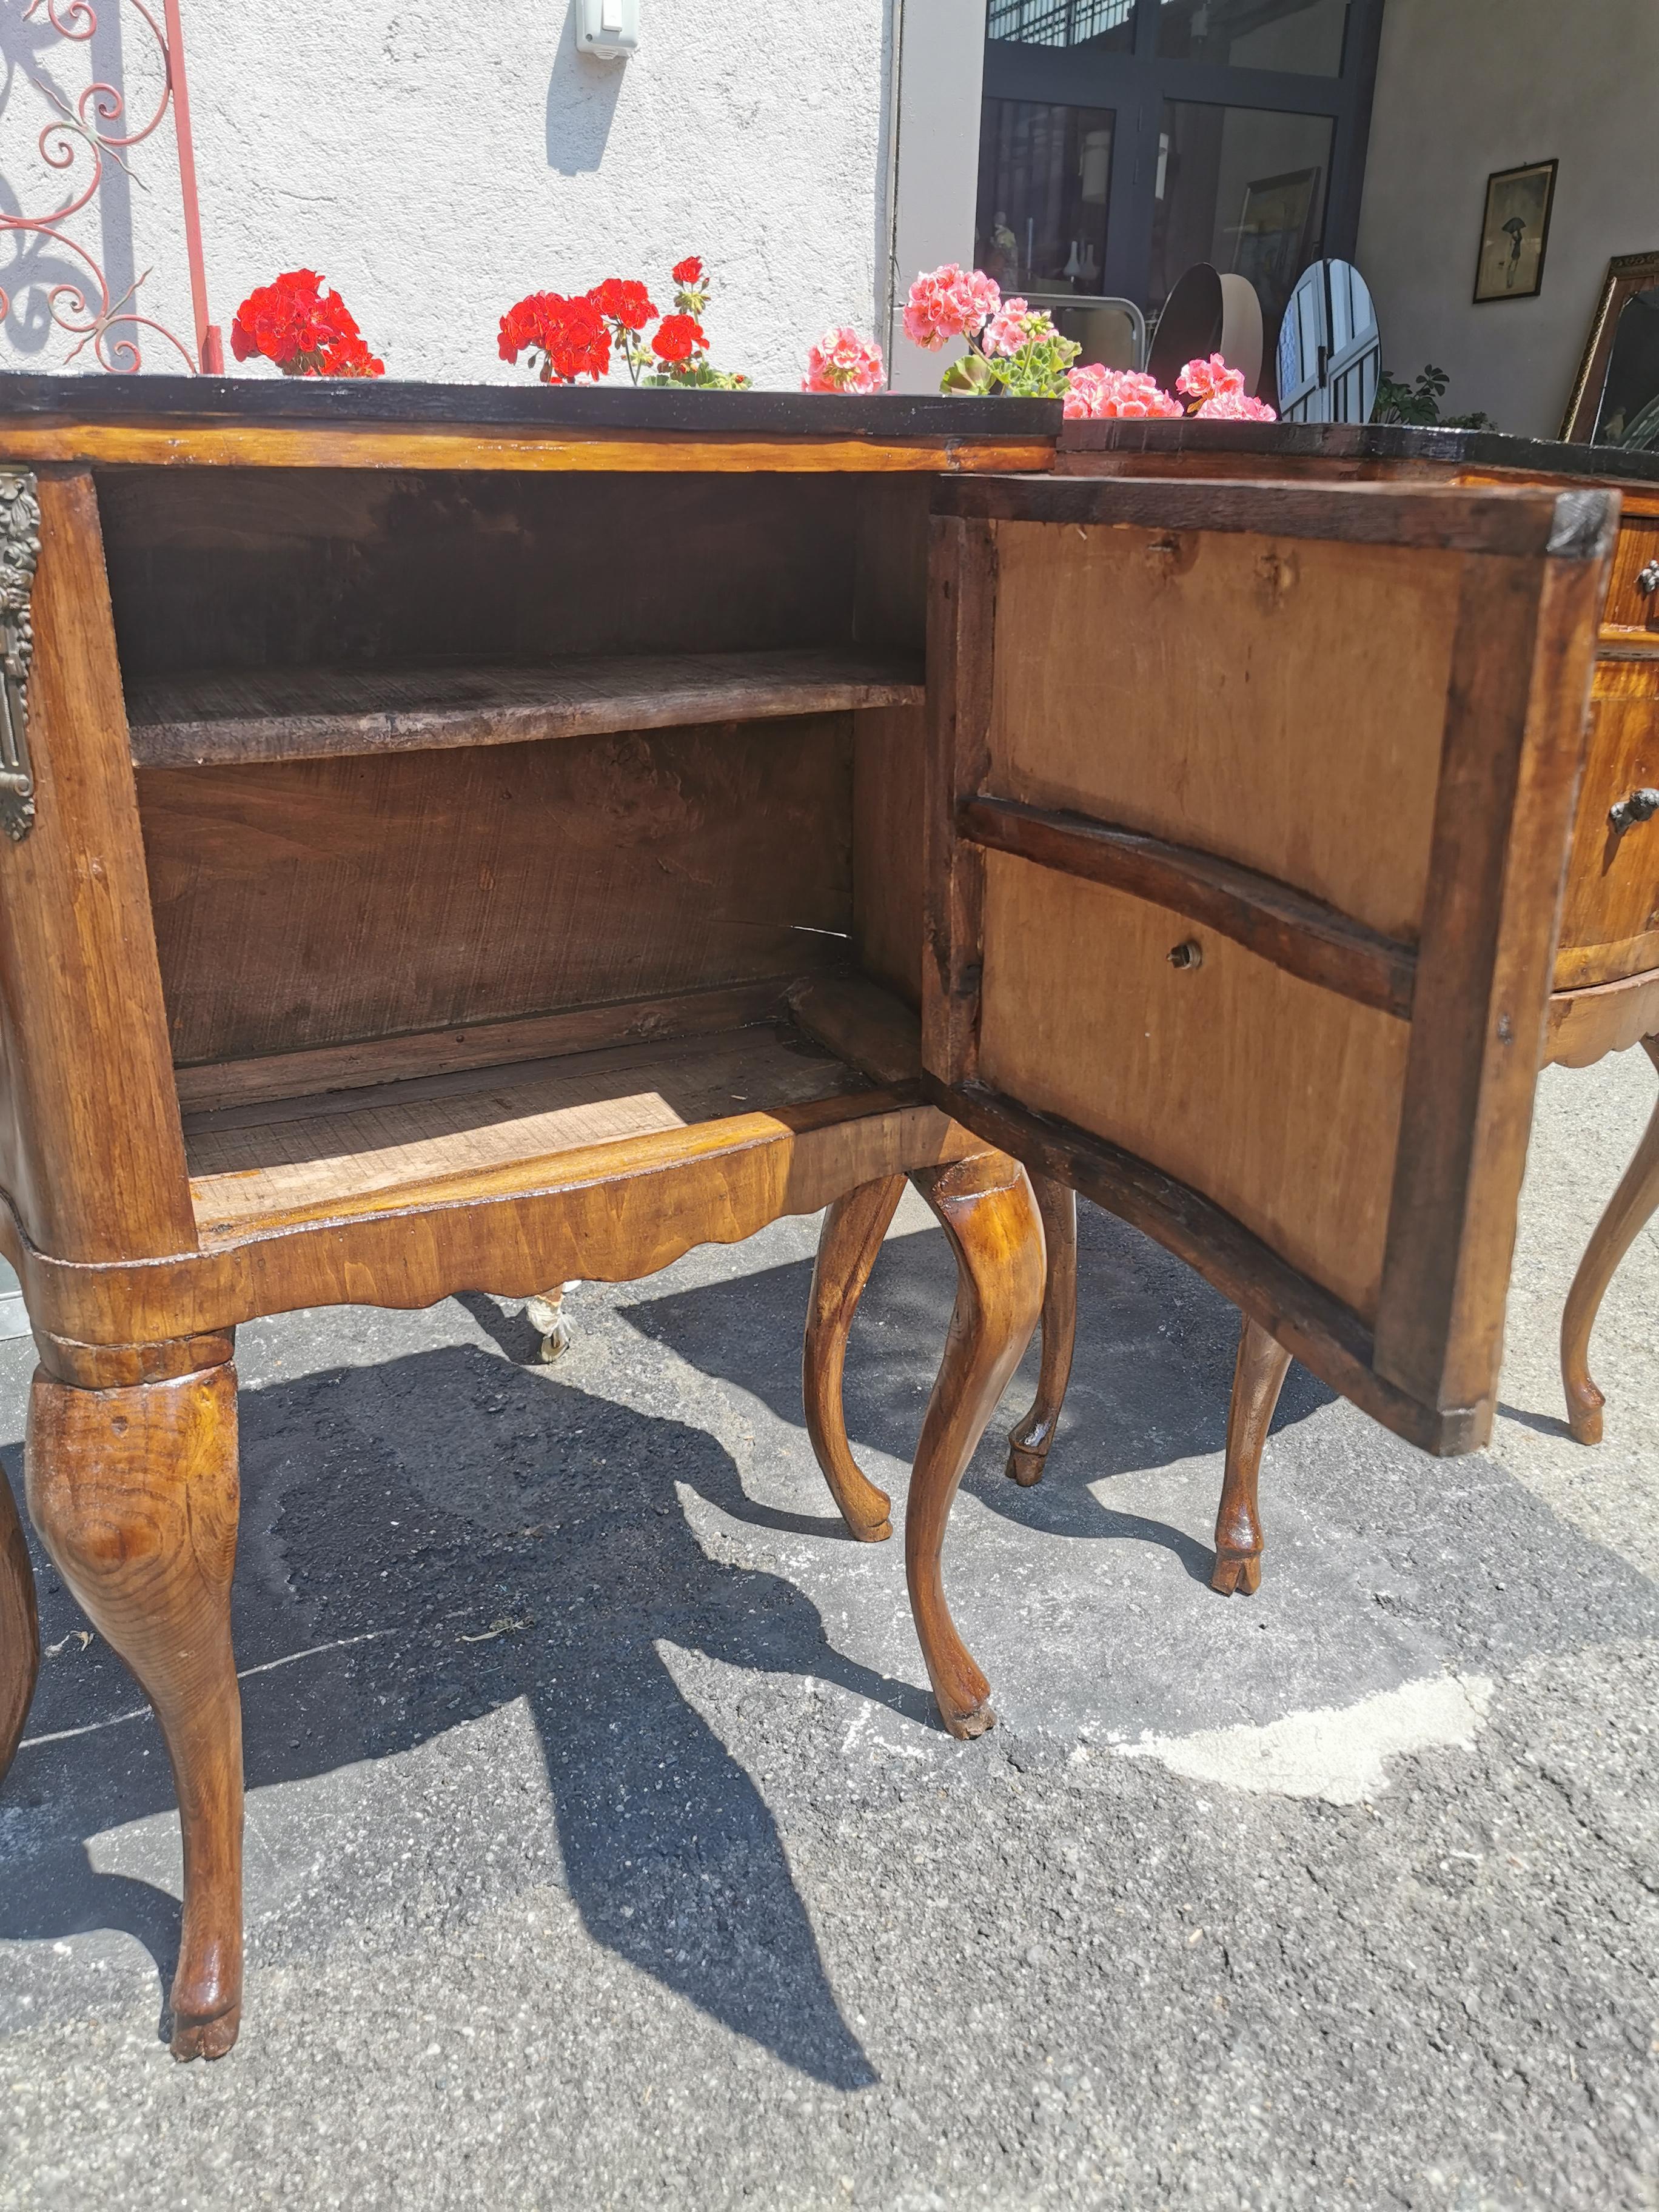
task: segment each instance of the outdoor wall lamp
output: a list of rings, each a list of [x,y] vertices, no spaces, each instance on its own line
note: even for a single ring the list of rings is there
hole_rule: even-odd
[[[636,51],[639,44],[638,0],[580,0],[576,13],[576,41],[579,52],[603,60],[625,59]]]

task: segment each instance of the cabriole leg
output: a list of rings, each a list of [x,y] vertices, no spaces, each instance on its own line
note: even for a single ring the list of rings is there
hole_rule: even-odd
[[[242,1784],[240,1701],[230,1635],[229,1601],[239,1510],[235,1370],[229,1363],[172,1380],[107,1390],[71,1388],[38,1369],[32,1389],[26,1450],[29,1510],[50,1554],[89,1620],[135,1674],[157,1715],[173,1767],[180,1811],[185,1890],[181,1949],[172,1993],[174,2057],[221,2057],[234,2043],[240,2021],[242,1975],[241,1869]]]
[[[863,1185],[835,1201],[827,1211],[814,1270],[804,1346],[803,1393],[806,1425],[815,1455],[848,1530],[860,1542],[883,1541],[892,1534],[889,1497],[866,1477],[852,1457],[845,1425],[843,1378],[848,1338],[854,1313],[904,1187],[904,1177],[896,1176]]]
[[[562,1355],[574,1341],[574,1327],[562,1305],[566,1294],[580,1286],[578,1279],[568,1280],[527,1300],[525,1310],[526,1316],[541,1336],[540,1360],[549,1364]]]
[[[7,1772],[25,1723],[39,1672],[40,1641],[33,1577],[23,1532],[10,1488],[3,1470],[0,1470],[0,1778]]]
[[[1589,1338],[1604,1295],[1628,1249],[1659,1206],[1659,1108],[1657,1104],[1636,1152],[1589,1243],[1570,1289],[1563,1316],[1560,1345],[1561,1369],[1571,1435],[1583,1444],[1595,1444],[1602,1441],[1604,1395],[1591,1377],[1587,1362]],[[1650,1060],[1659,1068],[1659,1036],[1641,1041]]]
[[[1031,1486],[1041,1479],[1068,1386],[1073,1356],[1077,1312],[1077,1200],[1073,1189],[1052,1179],[1034,1174],[1030,1177],[1043,1224],[1047,1255],[1045,1285],[1041,1319],[1042,1348],[1038,1383],[1030,1413],[1011,1431],[1007,1476],[1023,1486]]]
[[[1221,1594],[1255,1594],[1259,1588],[1263,1539],[1258,1515],[1258,1475],[1265,1443],[1291,1356],[1248,1315],[1243,1316],[1227,1425],[1224,1482],[1215,1533],[1216,1559],[1211,1579],[1212,1589]]]
[[[961,1640],[947,1608],[942,1582],[941,1553],[950,1511],[963,1471],[1031,1336],[1043,1298],[1044,1262],[1041,1219],[1027,1176],[1013,1159],[992,1152],[911,1177],[944,1226],[957,1258],[958,1289],[941,1365],[925,1417],[909,1489],[906,1516],[906,1566],[915,1625],[944,1726],[958,1738],[977,1735],[994,1724],[988,1681]]]

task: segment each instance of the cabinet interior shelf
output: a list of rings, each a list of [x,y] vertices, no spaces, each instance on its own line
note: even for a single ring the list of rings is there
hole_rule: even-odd
[[[192,672],[131,682],[127,699],[131,758],[137,768],[242,764],[538,740],[921,703],[925,690],[921,656],[855,647],[702,654],[571,657],[546,664],[414,667],[300,667]]]

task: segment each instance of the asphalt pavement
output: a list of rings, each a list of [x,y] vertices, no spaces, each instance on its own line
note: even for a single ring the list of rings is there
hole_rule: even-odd
[[[858,1547],[840,1533],[801,1426],[797,1362],[816,1223],[696,1253],[650,1283],[574,1292],[575,1346],[549,1370],[518,1307],[477,1295],[415,1314],[318,1310],[241,1331],[244,1509],[235,1612],[247,1736],[249,1974],[242,2042],[222,2063],[175,2066],[160,2033],[178,1929],[179,1845],[165,1753],[129,1678],[40,1562],[45,1662],[24,1747],[0,1792],[0,2205],[684,2208],[1364,2207],[1607,2212],[1659,2206],[1659,1834],[1655,1686],[1659,1686],[1659,1238],[1646,1231],[1613,1288],[1595,1344],[1608,1441],[1588,1451],[1567,1437],[1553,1362],[1560,1303],[1579,1251],[1648,1115],[1652,1073],[1636,1053],[1594,1071],[1545,1077],[1528,1174],[1499,1425],[1486,1453],[1436,1463],[1388,1436],[1293,1368],[1263,1470],[1267,1571],[1257,1598],[1219,1600],[1206,1582],[1236,1322],[1224,1302],[1132,1231],[1084,1209],[1079,1369],[1048,1478],[1030,1492],[1005,1480],[1000,1437],[1029,1395],[1030,1359],[963,1486],[946,1560],[957,1618],[993,1681],[999,1729],[959,1746],[932,1720],[895,1545]],[[848,1403],[860,1459],[898,1500],[948,1314],[954,1270],[930,1216],[907,1199],[854,1333]],[[0,1346],[0,1440],[16,1488],[30,1351]]]

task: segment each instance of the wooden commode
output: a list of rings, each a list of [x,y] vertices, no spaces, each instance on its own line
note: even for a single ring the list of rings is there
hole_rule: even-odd
[[[173,2049],[217,2056],[235,2039],[241,1996],[240,1712],[228,1606],[237,1531],[235,1326],[304,1305],[422,1306],[462,1290],[530,1297],[578,1277],[626,1281],[790,1213],[829,1209],[805,1324],[805,1418],[821,1466],[854,1534],[885,1538],[890,1505],[852,1461],[839,1398],[851,1314],[907,1176],[947,1229],[960,1288],[904,1511],[907,1573],[921,1647],[947,1728],[988,1726],[988,1685],[949,1619],[939,1556],[956,1485],[1037,1321],[1050,1249],[1056,1265],[1043,1389],[1059,1376],[1069,1187],[1087,1190],[1164,1238],[1338,1389],[1431,1451],[1469,1449],[1486,1436],[1616,494],[1537,487],[1076,479],[1054,476],[1059,409],[1026,403],[160,380],[12,380],[0,389],[0,1245],[19,1270],[40,1353],[26,1448],[29,1510],[65,1582],[155,1705],[174,1768],[185,1852]],[[0,1768],[18,1741],[37,1662],[32,1583],[14,1504],[0,1483]]]

